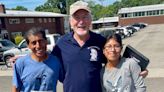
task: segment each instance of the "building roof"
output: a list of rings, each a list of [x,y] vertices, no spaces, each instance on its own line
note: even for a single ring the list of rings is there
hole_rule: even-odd
[[[6,10],[6,13],[0,13],[0,17],[65,17],[68,15],[57,13],[49,12],[45,12],[31,11],[20,11],[10,10]]]
[[[117,17],[107,17],[103,18],[98,19],[100,20],[92,21],[92,24],[100,23],[104,23],[117,22],[119,21],[119,18]]]
[[[121,13],[129,13],[136,12],[149,11],[156,10],[160,10],[164,9],[164,4],[159,4],[155,5],[149,5],[143,6],[133,7],[125,8],[121,8],[118,13],[120,14]]]

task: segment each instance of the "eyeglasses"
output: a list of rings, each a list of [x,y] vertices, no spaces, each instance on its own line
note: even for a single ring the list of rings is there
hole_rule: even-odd
[[[109,46],[105,46],[104,49],[109,50],[110,50],[110,51],[114,49],[115,50],[120,50],[121,48],[121,46],[119,45],[113,45],[115,46],[110,45]]]
[[[90,18],[90,16],[89,15],[81,16],[75,16],[77,15],[73,16],[76,20],[89,20]]]

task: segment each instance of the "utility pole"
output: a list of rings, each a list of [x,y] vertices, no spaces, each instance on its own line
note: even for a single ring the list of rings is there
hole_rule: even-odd
[[[66,4],[66,14],[69,15],[69,6],[68,1],[70,0],[65,0]]]
[[[102,23],[103,31],[105,30],[104,25],[104,14],[102,15],[103,21],[103,25]],[[99,0],[101,3],[101,4],[103,8],[103,4],[104,0]]]

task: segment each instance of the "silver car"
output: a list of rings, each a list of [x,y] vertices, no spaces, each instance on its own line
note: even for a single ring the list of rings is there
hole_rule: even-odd
[[[0,39],[0,61],[4,61],[2,59],[3,56],[3,52],[13,48],[17,47],[14,43],[9,40],[5,39]]]
[[[3,59],[6,63],[8,67],[11,67],[12,66],[12,62],[10,60],[11,57],[20,56],[22,56],[30,53],[31,51],[27,46],[27,44],[25,40],[26,39],[22,40],[18,46],[18,47],[13,48],[4,52],[3,55]],[[47,34],[46,36],[48,41],[47,50],[49,52],[51,52],[52,51],[54,46],[55,46],[56,41],[60,38],[60,34]]]

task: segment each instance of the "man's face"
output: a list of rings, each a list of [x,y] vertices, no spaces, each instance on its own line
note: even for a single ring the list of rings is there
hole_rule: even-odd
[[[91,20],[92,22],[90,13],[85,10],[81,10],[83,9],[79,10],[72,15],[70,19],[70,22],[71,26],[73,29],[75,33],[76,34],[80,36],[83,36],[88,34],[90,26],[91,26]]]
[[[32,55],[36,57],[43,58],[46,54],[47,44],[47,40],[44,39],[41,34],[35,34],[37,35],[32,35],[28,36],[29,41],[28,48],[31,49],[32,53]]]

